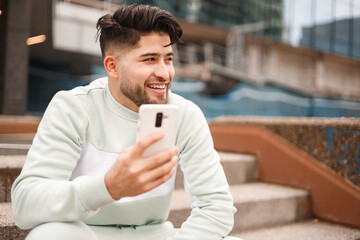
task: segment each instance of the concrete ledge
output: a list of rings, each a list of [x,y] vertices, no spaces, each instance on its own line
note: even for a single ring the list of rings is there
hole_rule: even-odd
[[[261,126],[253,126],[237,124],[217,123],[210,126],[216,149],[220,151],[225,151],[256,154],[258,162],[259,181],[276,183],[310,190],[312,197],[314,214],[319,218],[339,223],[356,227],[360,227],[360,188],[336,174],[328,168],[310,156],[272,132]]]
[[[34,133],[36,132],[41,119],[40,117],[30,116],[16,116],[4,115],[0,115],[0,134],[22,133]]]
[[[238,232],[242,230],[268,226],[272,226],[296,221],[305,220],[311,216],[311,203],[309,194],[306,191],[287,187],[261,183],[247,183],[249,184],[231,185],[230,190],[234,200],[234,205],[238,210],[235,216],[235,224],[232,232]],[[174,191],[169,219],[173,223],[175,227],[180,227],[183,222],[189,217],[191,211],[190,204],[190,197],[184,190],[180,189]]]

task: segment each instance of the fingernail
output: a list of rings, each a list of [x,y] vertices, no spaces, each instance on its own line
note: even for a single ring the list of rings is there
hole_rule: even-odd
[[[179,152],[179,148],[175,146],[175,150],[174,150],[176,153],[177,155]]]

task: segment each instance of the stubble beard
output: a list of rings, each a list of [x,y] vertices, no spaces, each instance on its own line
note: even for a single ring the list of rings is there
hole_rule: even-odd
[[[155,97],[151,98],[147,93],[145,89],[146,83],[145,81],[145,85],[144,88],[136,84],[133,84],[125,72],[124,71],[121,75],[120,84],[120,90],[125,97],[126,97],[139,107],[143,104],[166,104],[168,101],[168,88],[165,95],[165,97],[161,96],[160,96],[156,98]]]

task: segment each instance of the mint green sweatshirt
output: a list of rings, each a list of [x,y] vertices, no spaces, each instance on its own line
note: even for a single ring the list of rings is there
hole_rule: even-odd
[[[167,220],[171,198],[174,187],[175,176],[160,186],[146,193],[133,197],[126,197],[116,201],[108,193],[104,180],[105,173],[110,168],[124,148],[135,144],[138,118],[138,114],[124,107],[113,98],[108,88],[107,78],[101,78],[84,87],[79,87],[69,91],[62,91],[56,94],[50,103],[43,117],[21,173],[12,187],[12,200],[15,222],[20,228],[29,229],[46,222],[61,221],[82,221],[90,225],[133,225],[137,226],[160,223]],[[179,109],[176,143],[180,150],[180,166],[185,178],[185,188],[192,197],[192,211],[190,216],[173,239],[222,239],[232,230],[235,209],[224,172],[219,161],[219,157],[214,148],[208,125],[200,109],[193,103],[175,94],[169,93],[169,104],[177,105]]]

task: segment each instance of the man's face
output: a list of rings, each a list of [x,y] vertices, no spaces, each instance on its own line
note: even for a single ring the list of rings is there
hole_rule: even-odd
[[[172,61],[173,55],[172,48],[171,46],[163,47],[170,43],[170,39],[167,34],[159,33],[152,33],[141,37],[137,47],[126,51],[124,55],[119,57],[118,71],[119,73],[118,84],[116,84],[118,95],[117,99],[119,103],[134,111],[138,111],[139,106],[143,104],[165,104],[168,100],[168,91],[175,73]]]

